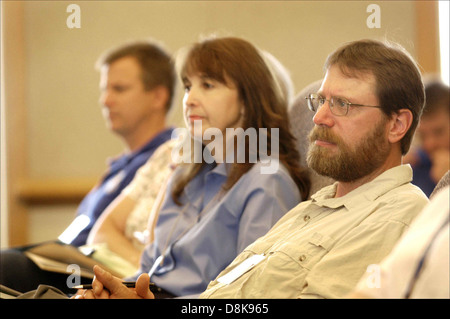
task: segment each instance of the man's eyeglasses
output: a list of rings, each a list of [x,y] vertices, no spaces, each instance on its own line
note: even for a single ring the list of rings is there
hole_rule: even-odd
[[[332,97],[328,100],[322,96],[318,94],[313,93],[306,97],[305,97],[309,109],[314,112],[317,112],[320,107],[327,101],[329,102],[329,106],[332,113],[337,116],[343,116],[347,115],[350,106],[369,107],[381,108],[381,106],[377,106],[358,104],[352,103],[343,98]]]

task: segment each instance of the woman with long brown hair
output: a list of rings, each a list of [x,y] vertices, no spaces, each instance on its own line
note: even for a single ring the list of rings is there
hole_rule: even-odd
[[[207,39],[191,46],[181,61],[180,76],[185,88],[183,110],[189,144],[193,153],[185,157],[187,151],[183,147],[185,163],[179,165],[169,181],[154,233],[155,240],[145,248],[141,260],[141,268],[138,274],[151,272],[151,281],[164,293],[156,296],[183,296],[201,293],[210,281],[243,249],[268,231],[278,219],[303,199],[308,198],[309,180],[305,169],[300,166],[299,154],[296,150],[293,137],[289,131],[286,101],[260,51],[247,41],[238,38],[226,37]],[[107,291],[96,288],[97,296],[104,296]]]

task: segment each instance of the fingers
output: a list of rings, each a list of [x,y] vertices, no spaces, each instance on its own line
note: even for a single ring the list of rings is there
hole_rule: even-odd
[[[139,277],[134,289],[130,289],[125,286],[120,278],[115,277],[110,273],[97,266],[94,266],[95,277],[93,281],[91,290],[79,290],[74,298],[75,299],[103,299],[114,298],[112,299],[121,298],[126,299],[135,298],[155,299],[149,288],[150,279],[148,275],[144,274]]]
[[[101,281],[97,279],[97,276],[95,276],[92,283],[92,289],[94,293],[99,295],[105,290]]]
[[[76,293],[72,296],[71,295],[70,299],[82,299],[82,295],[84,294],[85,290],[81,289],[78,289]]]
[[[95,278],[93,282],[93,291],[97,299],[98,298],[125,299],[130,299],[139,298],[139,297],[134,290],[128,288],[123,284],[121,279],[113,276],[112,274],[104,270],[98,266],[94,266]]]
[[[94,266],[94,273],[96,273],[96,275],[93,280],[92,285],[92,289],[85,290],[81,289],[77,290],[77,292],[73,297],[72,295],[72,299],[107,299],[111,296],[110,295],[109,291],[104,287],[102,280],[105,280],[105,278],[99,279],[98,274],[103,273],[107,278],[107,274],[100,267]],[[111,277],[113,276],[108,273]]]
[[[94,294],[92,290],[85,290],[81,296],[80,299],[97,299],[96,295]]]
[[[104,290],[99,294],[98,295],[93,292],[94,291],[89,289],[87,290],[78,290],[76,294],[70,298],[73,299],[109,299],[109,294],[107,290]]]
[[[127,290],[127,288],[122,284],[122,280],[114,276],[110,273],[104,270],[98,266],[94,266],[95,278],[93,282],[93,290],[96,295],[100,296],[106,288],[112,294],[118,293],[123,290]]]
[[[150,282],[150,278],[147,273],[143,273],[145,274],[140,275],[137,280],[136,282],[135,291],[138,296],[145,299],[155,299],[155,298],[152,292],[150,291],[149,286]]]

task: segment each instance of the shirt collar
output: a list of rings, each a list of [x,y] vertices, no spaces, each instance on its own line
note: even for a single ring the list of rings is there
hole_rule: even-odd
[[[135,152],[136,154],[144,152],[157,147],[161,145],[166,141],[167,141],[171,139],[172,132],[174,131],[174,127],[170,127],[165,129],[152,138],[149,142],[140,149]]]
[[[231,164],[229,163],[218,163],[220,164],[216,164],[214,168],[209,172],[208,171],[207,175],[214,174],[221,175],[226,177],[229,175],[229,171],[231,168]]]
[[[394,167],[384,172],[371,181],[357,188],[344,196],[338,198],[334,198],[338,182],[323,188],[311,196],[312,202],[320,206],[325,206],[331,208],[337,208],[343,206],[345,206],[348,210],[364,201],[373,201],[375,200],[389,191],[401,185],[408,183],[412,181],[412,170],[410,165],[407,164]]]
[[[117,166],[115,165],[121,166],[125,165],[135,157],[140,154],[144,153],[156,148],[164,143],[164,141],[171,139],[171,135],[174,129],[173,126],[165,129],[149,140],[145,145],[138,149],[132,152],[125,152],[121,154],[107,159],[107,164],[110,166]]]

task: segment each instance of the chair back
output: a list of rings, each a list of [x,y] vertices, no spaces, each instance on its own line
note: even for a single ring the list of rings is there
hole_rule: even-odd
[[[297,145],[301,160],[301,164],[306,167],[306,158],[309,143],[308,138],[309,133],[314,126],[313,119],[314,113],[309,110],[305,98],[308,94],[317,92],[321,85],[322,80],[318,80],[310,84],[300,91],[295,98],[294,102],[290,106],[288,111],[289,115],[291,131],[297,140]],[[333,179],[318,174],[310,168],[308,168],[311,180],[311,185],[310,196],[320,189],[333,183]]]
[[[435,187],[433,191],[430,195],[430,199],[437,193],[442,189],[449,185],[450,183],[450,169],[439,181]]]

